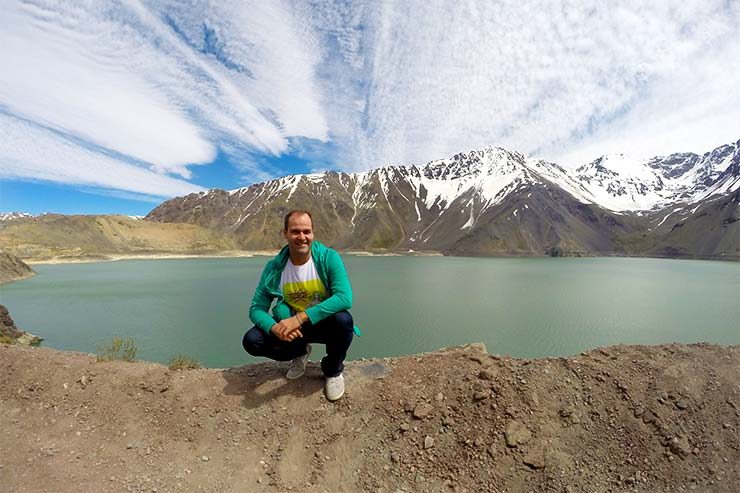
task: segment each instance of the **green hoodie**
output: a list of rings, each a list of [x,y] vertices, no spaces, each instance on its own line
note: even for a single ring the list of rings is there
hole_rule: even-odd
[[[340,256],[336,251],[316,241],[312,241],[311,254],[321,281],[328,290],[329,297],[320,303],[307,309],[306,313],[311,323],[314,324],[342,310],[350,310],[352,303],[352,291],[346,271]],[[289,306],[284,302],[282,293],[280,289],[280,278],[289,258],[289,250],[287,244],[264,268],[250,306],[249,317],[253,323],[267,333],[276,322],[294,315]],[[270,316],[268,312],[273,299],[278,299]],[[355,325],[354,330],[356,335],[360,336],[360,330]]]

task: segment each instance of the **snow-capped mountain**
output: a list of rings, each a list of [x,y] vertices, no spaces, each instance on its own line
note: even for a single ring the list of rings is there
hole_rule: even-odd
[[[21,218],[31,218],[35,216],[29,213],[19,212],[9,212],[7,213],[0,213],[0,221],[8,221]]]
[[[602,207],[615,211],[644,211],[667,207],[673,204],[684,202],[696,202],[714,195],[733,191],[740,187],[740,155],[739,142],[722,146],[701,156],[690,153],[673,154],[665,157],[655,157],[645,162],[634,160],[621,154],[604,156],[575,170],[575,177],[587,190],[592,201]]]
[[[146,219],[169,222],[188,222],[235,234],[245,248],[271,248],[280,245],[280,216],[294,207],[314,210],[317,230],[325,241],[346,248],[437,250],[455,253],[542,253],[546,251],[585,252],[611,252],[625,247],[619,240],[640,233],[650,227],[645,221],[670,208],[683,207],[718,197],[729,197],[740,188],[740,141],[718,148],[701,156],[685,153],[653,158],[643,163],[620,155],[607,155],[573,170],[497,147],[471,151],[421,165],[383,167],[360,173],[327,172],[315,174],[293,175],[231,191],[212,190],[169,200],[152,211]]]

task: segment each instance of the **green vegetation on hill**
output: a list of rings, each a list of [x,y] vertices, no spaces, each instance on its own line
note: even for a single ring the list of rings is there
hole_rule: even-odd
[[[134,361],[137,353],[138,349],[133,338],[126,338],[114,337],[110,343],[103,345],[98,348],[97,359],[98,362],[111,361],[118,360],[130,362]]]

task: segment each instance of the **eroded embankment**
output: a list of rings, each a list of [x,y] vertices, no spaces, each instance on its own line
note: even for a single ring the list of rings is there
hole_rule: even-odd
[[[153,363],[97,363],[91,355],[0,345],[0,451],[0,483],[5,491],[306,491],[559,491],[736,491],[740,475],[740,348],[703,345],[615,346],[568,358],[525,360],[489,355],[478,345],[401,358],[350,362],[346,371],[347,394],[332,405],[322,396],[323,380],[315,362],[304,377],[294,382],[283,379],[285,364],[267,363],[224,370],[207,369],[178,372]]]

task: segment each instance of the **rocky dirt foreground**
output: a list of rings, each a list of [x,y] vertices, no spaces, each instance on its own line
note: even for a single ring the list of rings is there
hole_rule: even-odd
[[[601,492],[608,491],[738,491],[740,478],[740,348],[703,345],[617,346],[590,351],[574,357],[525,360],[487,354],[480,344],[411,357],[349,362],[346,374],[348,391],[342,400],[331,404],[322,396],[323,380],[315,362],[298,382],[284,379],[285,364],[267,363],[222,370],[211,369],[176,371],[152,363],[98,362],[91,355],[0,345],[0,483],[4,492],[117,491],[309,492],[380,491],[386,492],[513,491]]]

